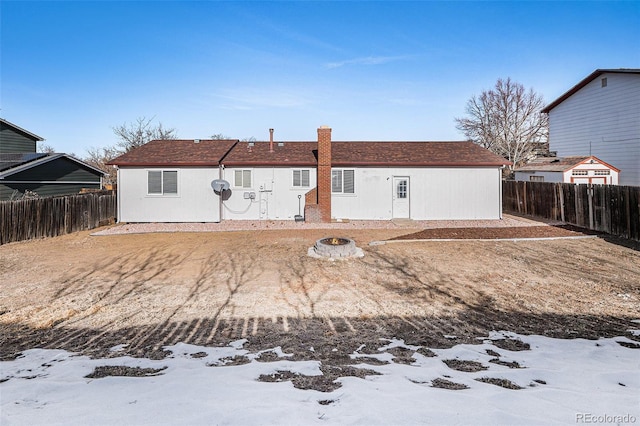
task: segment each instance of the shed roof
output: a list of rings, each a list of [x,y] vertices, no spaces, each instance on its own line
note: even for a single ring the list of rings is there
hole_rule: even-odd
[[[602,74],[607,73],[621,73],[640,74],[640,69],[633,69],[622,68],[618,69],[597,69],[578,83],[573,87],[565,93],[543,109],[541,112],[548,113],[554,108],[571,96],[588,84],[590,82]]]
[[[594,156],[569,156],[565,157],[545,157],[537,158],[526,164],[514,170],[517,172],[542,171],[553,172],[565,172],[574,168],[579,165],[587,162],[592,159],[596,162],[604,165],[616,171],[620,171],[618,169],[608,164]]]
[[[218,166],[223,158],[238,141],[232,140],[191,139],[189,140],[154,140],[119,156],[107,163],[108,165],[149,167],[158,166]]]

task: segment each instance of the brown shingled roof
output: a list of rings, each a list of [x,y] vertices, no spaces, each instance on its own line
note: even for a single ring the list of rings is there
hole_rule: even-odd
[[[471,142],[347,142],[333,141],[332,145],[332,165],[337,167],[360,166],[501,166],[511,164],[501,157]],[[237,144],[224,160],[225,166],[302,166],[315,167],[317,163],[317,142],[284,142],[280,147],[278,143],[273,143],[273,152],[269,152],[269,142],[255,142],[251,147],[249,143],[242,142]]]
[[[618,169],[593,156],[568,156],[564,157],[543,157],[534,159],[530,162],[514,170],[519,172],[538,171],[561,172],[567,171],[581,164],[586,162],[590,159],[594,159],[598,163],[602,164],[616,171],[620,171]]]
[[[154,140],[117,157],[109,162],[108,165],[149,167],[156,166],[218,166],[221,160],[238,141],[234,140],[200,140],[196,143],[194,139],[189,140]]]
[[[270,152],[270,142],[239,142],[224,159],[225,166],[294,166],[315,167],[317,164],[317,142],[273,142],[273,152]]]
[[[196,143],[192,140],[154,140],[114,159],[109,164],[122,166],[217,166],[221,162],[227,166],[245,166],[252,167],[261,166],[284,167],[290,166],[313,167],[317,166],[317,142],[274,142],[272,152],[269,142],[249,142],[205,140]],[[439,167],[474,166],[501,166],[511,164],[501,157],[471,142],[337,142],[332,142],[332,165],[338,167],[374,166],[382,167],[389,166],[412,167],[426,166]]]
[[[332,147],[332,165],[337,166],[437,166],[499,166],[511,164],[503,158],[472,142],[333,142]]]

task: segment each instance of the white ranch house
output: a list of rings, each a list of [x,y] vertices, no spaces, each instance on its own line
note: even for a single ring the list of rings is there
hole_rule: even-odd
[[[549,115],[549,137],[550,149],[557,152],[558,157],[593,155],[605,162],[615,166],[621,171],[619,185],[640,186],[640,69],[597,69],[541,111]]]
[[[501,187],[501,172],[508,161],[470,142],[331,142],[331,129],[322,126],[318,131],[318,140],[303,142],[274,142],[272,133],[269,142],[216,141],[210,140],[153,141],[110,162],[118,167],[119,222],[215,222],[223,220],[294,220],[299,215],[308,221],[355,220],[386,220],[396,218],[409,218],[419,220],[442,219],[498,219],[502,218]],[[229,189],[217,192],[211,186],[213,180],[223,180],[229,183]]]
[[[571,156],[569,157],[551,157],[537,158],[515,170],[515,181],[529,181],[563,183],[586,184],[601,184],[618,185],[620,170],[614,167],[593,156]]]

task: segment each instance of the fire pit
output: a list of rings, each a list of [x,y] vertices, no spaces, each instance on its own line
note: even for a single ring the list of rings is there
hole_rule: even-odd
[[[336,259],[336,258],[363,257],[364,255],[363,250],[355,246],[355,241],[351,239],[339,237],[328,237],[316,241],[315,245],[309,249],[308,254],[313,257]]]

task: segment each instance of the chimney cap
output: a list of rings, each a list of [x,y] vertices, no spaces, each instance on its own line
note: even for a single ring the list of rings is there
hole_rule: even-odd
[[[318,128],[321,129],[330,129],[330,127],[326,125],[322,125]]]

